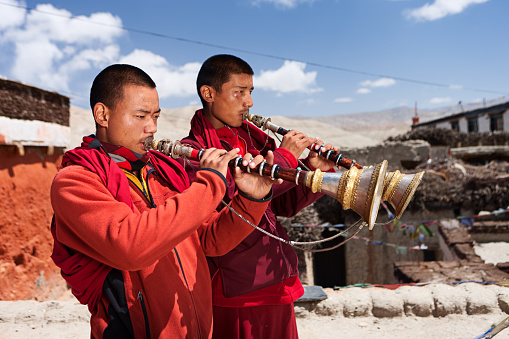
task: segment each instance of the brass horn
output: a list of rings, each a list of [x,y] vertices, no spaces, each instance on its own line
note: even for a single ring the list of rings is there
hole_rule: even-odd
[[[425,172],[424,171],[413,174],[404,174],[397,170],[394,172],[389,172],[385,178],[382,196],[382,200],[388,202],[394,209],[396,218],[400,219],[404,211],[413,197],[418,186]]]
[[[396,218],[400,219],[404,211],[413,197],[418,186],[425,172],[421,172],[414,174],[403,174],[398,171],[388,173],[384,180],[382,198],[383,201],[387,201],[394,209]],[[271,122],[271,118],[265,118],[259,115],[245,113],[244,118],[252,123],[257,127],[265,131],[268,129],[273,132],[281,135],[285,135],[290,131]],[[355,167],[361,169],[365,167],[355,161],[343,156],[342,154],[331,151],[322,152],[320,149],[317,153],[321,156],[334,162],[338,166],[345,168],[349,170]],[[307,148],[313,151],[315,143]]]
[[[360,169],[355,167],[340,173],[326,173],[319,170],[313,171],[306,171],[274,165],[270,166],[263,162],[254,169],[249,169],[242,165],[242,157],[238,156],[230,161],[230,166],[237,166],[246,171],[251,171],[275,179],[280,178],[310,188],[313,193],[321,192],[338,200],[345,210],[351,209],[361,216],[371,229],[373,228],[377,217],[383,189],[384,179],[386,177],[388,164],[385,160],[377,165]],[[144,144],[147,150],[152,149],[174,158],[182,156],[199,160],[203,154],[204,149],[199,150],[183,145],[179,141],[173,142],[167,139],[157,140],[148,137]]]
[[[371,231],[375,224],[382,196],[384,179],[385,178],[388,164],[386,160],[374,166],[361,169],[353,167],[348,170],[341,173],[326,173],[316,170],[313,177],[317,176],[321,179],[316,179],[317,184],[320,188],[316,189],[313,185],[309,186],[313,192],[322,192],[337,199],[345,210],[351,209],[361,216],[366,223]]]

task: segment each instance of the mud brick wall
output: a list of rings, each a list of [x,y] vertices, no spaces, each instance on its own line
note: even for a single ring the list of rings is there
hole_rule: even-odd
[[[4,79],[0,79],[0,116],[3,116],[14,119],[27,120],[36,120],[45,122],[54,123],[65,126],[70,126],[70,107],[69,98],[54,92],[47,91],[34,87],[25,85],[17,82]]]

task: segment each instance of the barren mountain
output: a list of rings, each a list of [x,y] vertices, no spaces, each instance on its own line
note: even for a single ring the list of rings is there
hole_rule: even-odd
[[[377,112],[317,117],[312,118],[275,116],[271,117],[272,122],[286,129],[296,129],[314,137],[318,137],[322,140],[340,148],[360,148],[379,144],[390,136],[400,135],[408,131],[410,127],[413,110],[406,108],[395,109]],[[181,139],[188,135],[192,116],[199,107],[190,106],[176,109],[162,109],[161,116],[158,122],[158,131],[155,138],[164,138],[174,140]],[[71,105],[71,129],[72,133],[71,148],[79,146],[82,136],[94,133],[95,128],[91,111]]]

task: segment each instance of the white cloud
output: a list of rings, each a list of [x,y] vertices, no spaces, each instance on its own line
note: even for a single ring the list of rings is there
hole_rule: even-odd
[[[293,8],[303,3],[307,3],[311,4],[316,0],[253,0],[250,2],[254,5],[259,5],[262,3],[269,3],[274,4],[276,8],[286,9],[287,8]]]
[[[450,102],[453,100],[449,97],[445,97],[439,98],[441,97],[434,97],[436,98],[432,98],[430,101],[431,104],[441,104]]]
[[[261,71],[260,75],[254,77],[254,84],[255,88],[259,88],[265,90],[271,90],[280,93],[300,92],[311,93],[321,91],[323,89],[316,87],[316,78],[317,72],[305,72],[304,70],[307,64],[299,62],[286,60],[280,69],[275,70]]]
[[[12,7],[15,6],[24,6],[24,3],[13,0],[6,0],[1,2],[5,3],[0,11],[0,31],[10,27],[15,27],[21,25],[25,20],[26,11],[24,8]]]
[[[23,81],[43,84],[45,88],[69,92],[70,90],[69,85],[73,72],[89,69],[93,67],[99,67],[111,63],[118,57],[119,49],[118,45],[108,45],[98,49],[84,49],[68,55],[54,44],[45,39],[37,41],[32,41],[24,43],[16,43],[16,52],[17,56],[14,62],[11,72],[16,78],[23,79]]]
[[[29,12],[26,17],[26,22],[22,25],[5,33],[6,37],[15,40],[30,41],[38,39],[47,39],[55,43],[61,43],[70,44],[78,46],[95,46],[99,43],[109,44],[123,34],[123,31],[118,27],[122,27],[121,19],[109,13],[92,13],[90,17],[80,16],[72,19],[72,13],[64,9],[58,9],[49,4],[36,5],[36,11]],[[94,25],[89,23],[94,21]]]
[[[143,69],[152,76],[158,87],[159,94],[162,98],[170,96],[187,96],[196,95],[195,80],[201,63],[189,63],[182,66],[173,66],[164,58],[149,51],[135,50],[125,56],[121,56],[118,40],[123,34],[121,19],[109,13],[95,13],[88,16],[73,17],[72,13],[64,9],[58,9],[49,3],[36,6],[37,11],[25,12],[15,7],[8,7],[10,21],[0,21],[0,48],[11,48],[14,57],[10,73],[13,77],[22,81],[56,91],[71,92],[70,88],[76,72],[94,69],[101,69],[110,64],[118,62],[133,64]],[[9,0],[14,6],[22,3]],[[17,17],[13,14],[22,13]],[[3,10],[0,18],[4,17]]]
[[[155,82],[157,86],[158,92],[161,98],[172,96],[179,96],[183,97],[193,95],[197,95],[196,90],[196,78],[200,68],[201,64],[197,62],[189,63],[179,67],[170,65],[168,61],[163,57],[155,54],[149,51],[136,49],[133,52],[119,60],[120,63],[126,63],[139,67],[149,74]]]
[[[405,11],[405,14],[408,19],[414,19],[417,21],[431,21],[443,18],[443,17],[460,13],[470,6],[476,4],[484,3],[489,0],[436,0],[431,4],[427,3],[422,7]]]
[[[61,65],[60,68],[61,72],[68,73],[95,68],[102,68],[104,65],[113,63],[116,59],[117,61],[120,50],[119,45],[107,45],[103,47],[98,49],[85,49],[73,54],[69,61]]]
[[[342,98],[338,98],[334,99],[334,102],[339,103],[348,103],[353,101],[353,99],[352,98],[344,97]]]
[[[359,88],[356,92],[359,94],[368,94],[372,92],[372,90],[368,88]]]
[[[69,84],[73,72],[89,69],[93,67],[101,67],[119,58],[119,47],[115,42],[123,33],[122,29],[102,26],[122,26],[121,19],[109,13],[94,13],[88,17],[82,16],[72,19],[72,13],[63,9],[58,9],[50,4],[37,5],[36,10],[23,14],[22,19],[11,20],[8,26],[4,24],[0,26],[0,48],[15,48],[12,52],[14,56],[11,70],[11,74],[19,80],[41,86],[54,91],[69,91]],[[20,9],[12,7],[8,12],[14,13]],[[103,25],[90,24],[85,21],[92,21]],[[20,2],[12,2],[15,4],[24,5]]]
[[[374,88],[381,87],[388,87],[393,85],[397,82],[393,79],[389,78],[381,78],[379,79],[374,81],[368,80],[361,82],[361,86]]]

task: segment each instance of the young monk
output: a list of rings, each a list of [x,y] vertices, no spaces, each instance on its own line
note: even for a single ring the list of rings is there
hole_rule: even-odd
[[[298,277],[298,263],[294,248],[256,230],[228,254],[208,257],[211,271],[214,314],[214,338],[298,338],[293,302],[303,295],[303,288]],[[319,140],[294,130],[285,135],[280,146],[276,147],[274,140],[251,124],[244,121],[243,114],[248,112],[253,105],[251,94],[253,90],[253,69],[242,59],[229,55],[216,55],[206,60],[200,69],[197,79],[197,89],[204,108],[196,112],[192,120],[190,135],[181,141],[197,148],[240,149],[240,154],[269,154],[274,151],[274,162],[282,166],[294,168],[298,167],[297,159],[307,147]],[[275,216],[293,216],[300,210],[318,199],[323,194],[313,194],[308,188],[286,182],[274,187],[273,199],[258,226],[271,234],[289,240],[288,235]],[[318,156],[315,151],[303,162],[313,170],[317,168],[323,171],[333,170],[334,163]],[[235,182],[233,173],[227,173],[228,188],[224,198],[228,203],[240,188]],[[191,179],[196,175],[191,166],[186,166],[186,171]],[[331,149],[331,144],[326,144],[323,149]],[[318,141],[317,150],[324,144]],[[218,210],[223,211],[223,205],[219,205]]]
[[[147,152],[143,143],[157,131],[157,120],[161,113],[156,86],[150,77],[140,69],[129,65],[112,65],[103,70],[94,80],[90,94],[90,102],[96,124],[96,134],[83,138],[82,146],[65,153],[61,169],[55,177],[51,190],[51,201],[55,213],[51,229],[54,239],[53,261],[62,269],[62,275],[70,285],[73,293],[81,303],[87,304],[91,314],[91,338],[210,338],[212,334],[212,315],[211,282],[205,256],[225,255],[254,229],[228,210],[216,212],[216,208],[226,191],[227,163],[240,152],[236,149],[229,151],[213,148],[208,149],[199,163],[199,170],[190,182],[184,170],[174,159],[153,151]],[[242,173],[237,168],[232,176],[239,189],[229,204],[251,222],[259,223],[270,201],[272,181],[255,174]],[[263,156],[246,154],[243,161],[253,168],[263,160]],[[273,154],[267,153],[267,162],[272,164]]]

